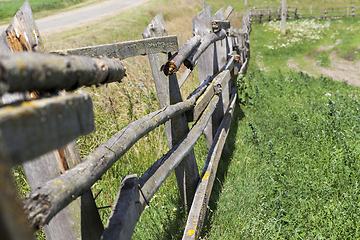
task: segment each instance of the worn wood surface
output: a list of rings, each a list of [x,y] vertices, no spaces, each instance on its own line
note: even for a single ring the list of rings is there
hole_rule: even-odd
[[[167,106],[160,110],[154,112],[136,121],[131,123],[112,137],[93,152],[81,163],[66,172],[60,176],[48,182],[26,196],[25,201],[25,210],[33,226],[40,227],[49,222],[57,213],[89,188],[119,159],[123,156],[130,147],[149,132],[170,119],[174,118],[187,111],[193,107],[197,98],[205,91],[206,85],[196,90],[187,100],[173,105]]]
[[[145,206],[145,205],[157,191],[162,184],[167,178],[178,164],[181,162],[184,157],[193,147],[202,134],[206,125],[215,109],[217,103],[219,98],[216,94],[208,105],[208,107],[197,123],[193,127],[183,140],[176,145],[170,151],[157,161],[143,174],[139,180],[139,184],[142,192],[144,195],[140,197],[140,199],[142,210]]]
[[[197,61],[200,69],[200,61],[199,63],[201,57],[214,42],[224,39],[226,37],[226,33],[223,29],[217,32],[207,34],[202,38],[201,43],[196,49],[196,51],[194,51],[188,56],[184,62],[184,65],[188,68],[193,69],[196,64]],[[214,64],[213,68],[214,68],[215,65],[215,70],[213,69],[213,73],[208,75],[212,75],[212,74],[217,72],[218,70],[218,66],[217,61]],[[218,60],[217,59],[216,55],[212,55],[210,58]],[[215,51],[212,47],[212,52],[215,54]],[[212,63],[207,63],[210,64]]]
[[[12,240],[27,240],[34,239],[34,229],[30,229],[28,221],[23,211],[23,205],[21,201],[18,193],[14,184],[13,179],[11,172],[12,164],[10,160],[10,157],[6,150],[0,144],[0,227],[1,239]],[[0,133],[0,142],[3,142],[3,137]]]
[[[225,10],[224,15],[224,20],[228,20],[230,16],[234,9],[235,8],[231,6],[227,6],[229,7]],[[246,4],[245,5],[246,7]]]
[[[149,59],[154,79],[160,106],[168,105],[166,103],[174,104],[182,101],[182,99],[176,75],[171,75],[167,78],[161,71],[159,67],[168,61],[165,54],[159,53],[157,54],[149,54]],[[189,210],[192,200],[199,178],[199,174],[194,151],[192,148],[177,167],[175,173],[181,198],[184,204],[188,206]],[[189,129],[185,114],[181,114],[178,118],[175,118],[165,124],[165,125],[168,146],[170,150],[175,145],[188,133]],[[167,35],[167,31],[165,25],[161,12],[151,21],[151,22],[142,34],[144,38]],[[161,87],[164,92],[157,92]]]
[[[99,239],[103,231],[103,226],[95,203],[90,188],[83,195],[60,212],[43,228],[47,239],[52,240],[64,239],[68,240],[77,239]],[[69,168],[80,162],[80,156],[74,140],[63,148],[45,154],[32,161],[24,163],[23,166],[29,186],[33,190],[40,186],[49,180],[58,176],[63,173]],[[27,50],[28,51],[43,51],[44,49],[41,42],[41,38],[32,14],[29,3],[26,1],[15,16],[13,21],[8,28],[7,34],[4,32],[0,38],[5,43],[0,45],[0,52],[19,51]],[[6,93],[1,96],[1,104],[9,104],[20,101],[30,100],[29,92],[18,92],[16,93]],[[30,31],[33,38],[24,38]]]
[[[0,81],[9,92],[31,91],[36,90],[46,92],[54,92],[58,90],[73,90],[81,86],[97,85],[121,80],[125,75],[126,68],[122,62],[116,59],[110,59],[106,58],[100,59],[75,56],[60,56],[42,53],[4,53],[0,55],[0,64],[1,72]]]
[[[199,98],[196,103],[195,108],[187,112],[187,117],[189,122],[196,121],[207,107],[208,104],[212,98],[214,94],[218,94],[222,93],[222,95],[224,91],[228,91],[228,86],[230,78],[230,70],[226,70],[220,73],[214,78],[209,77],[204,83],[209,83],[209,85],[205,92]],[[230,100],[227,100],[224,106],[227,106],[229,102],[228,101]],[[222,100],[226,100],[226,98],[219,98]]]
[[[5,31],[9,44],[13,51],[44,51],[44,46],[43,48],[42,41],[38,29],[34,20],[30,5],[28,0],[26,0],[22,6],[17,12],[9,26]]]
[[[173,52],[178,50],[178,45],[177,36],[162,36],[160,37],[155,37],[147,39],[141,40],[130,41],[118,43],[93,46],[86,47],[73,49],[51,51],[55,53],[62,55],[79,55],[91,57],[99,57],[118,58],[123,59],[140,55],[144,55],[158,53],[164,53]]]
[[[136,174],[132,174],[124,177],[115,201],[115,205],[113,208],[106,227],[102,236],[101,239],[109,239],[113,240],[118,239],[131,239],[136,223],[140,216],[141,212],[140,209],[138,179]]]
[[[6,106],[0,109],[0,129],[2,133],[3,139],[2,145],[9,153],[11,160],[14,165],[19,164],[39,156],[51,150],[63,147],[69,142],[79,136],[88,134],[94,130],[92,103],[90,96],[84,93],[73,95],[67,95],[24,102],[18,105],[11,106]]]
[[[226,140],[229,130],[232,118],[234,111],[236,100],[236,94],[232,94],[231,103],[227,109],[226,113],[215,136],[216,141],[214,141],[211,147],[207,156],[201,177],[201,180],[196,191],[193,204],[191,208],[185,229],[182,240],[197,239],[199,238],[206,214],[208,203],[210,198],[213,185],[222,151],[225,145]]]
[[[162,66],[161,69],[163,71],[166,76],[174,74],[179,70],[180,66],[184,61],[199,44],[200,44],[201,38],[199,35],[196,35],[188,41],[181,47],[179,51],[174,54],[167,63]]]

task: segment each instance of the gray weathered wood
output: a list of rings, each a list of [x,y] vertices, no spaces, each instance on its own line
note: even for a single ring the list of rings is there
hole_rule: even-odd
[[[225,10],[224,16],[224,20],[228,20],[230,16],[234,9],[235,8],[231,6],[227,6],[229,7]],[[246,7],[246,2],[245,5]]]
[[[0,35],[0,53],[7,52],[12,52],[12,50],[8,40],[7,36],[5,32],[2,32]]]
[[[179,70],[180,66],[184,61],[199,44],[200,44],[201,38],[198,34],[184,44],[177,53],[174,54],[168,62],[161,67],[161,69],[164,73],[166,76],[174,74]]]
[[[142,40],[128,41],[119,43],[109,44],[94,46],[85,47],[73,49],[52,51],[52,53],[56,53],[62,55],[79,55],[91,57],[99,57],[118,58],[123,59],[140,55],[144,55],[158,53],[166,53],[176,51],[178,50],[178,45],[177,36],[163,36],[161,37],[155,37],[147,39]]]
[[[207,34],[212,32],[212,19],[211,6],[207,5],[192,21],[193,25],[193,35],[199,35],[203,37]],[[200,84],[207,79],[208,76],[211,76],[216,73],[214,67],[214,48],[212,43],[212,46],[207,48],[205,52],[201,55],[197,61],[198,62],[199,80]],[[204,132],[205,138],[206,143],[208,147],[211,145],[213,135],[212,130],[212,120],[210,120],[207,127]]]
[[[84,93],[73,95],[69,95],[30,101],[31,102],[24,102],[17,106],[6,106],[0,109],[0,128],[2,132],[3,139],[2,146],[9,152],[13,165],[20,164],[46,153],[51,150],[63,147],[69,142],[79,136],[88,134],[94,130],[92,103],[90,96]]]
[[[185,82],[192,71],[191,69],[186,69],[182,75],[181,76],[179,80],[178,81],[179,88],[183,87],[182,86]]]
[[[228,21],[227,21],[216,20],[212,21],[212,27],[214,31],[217,31],[221,29],[228,30],[230,27],[230,22]]]
[[[99,239],[104,229],[95,203],[93,197],[91,190],[89,190],[84,192],[81,197],[72,202],[64,209],[59,212],[48,224],[43,227],[47,240],[58,239],[70,240],[73,239]],[[65,147],[41,156],[34,161],[30,161],[23,164],[24,169],[27,179],[32,191],[34,191],[43,184],[57,177],[76,165],[80,163],[80,155],[74,141]]]
[[[139,184],[142,192],[145,196],[140,196],[140,200],[142,208],[142,210],[145,206],[146,202],[148,202],[171,173],[174,169],[181,162],[184,157],[193,147],[202,134],[206,125],[215,109],[216,105],[219,100],[219,96],[215,95],[209,104],[207,108],[204,113],[196,124],[184,138],[179,144],[175,145],[170,151],[157,161],[143,174],[139,180]]]
[[[170,75],[168,79],[160,70],[162,65],[168,61],[165,54],[161,53],[148,55],[154,79],[159,101],[161,107],[170,104],[174,104],[182,101],[182,99],[176,75]],[[176,176],[181,198],[184,204],[190,209],[194,193],[199,179],[199,174],[194,151],[192,148],[175,170],[175,174]],[[180,141],[189,131],[188,125],[185,114],[181,114],[178,118],[173,119],[165,124],[165,128],[169,150]],[[157,37],[167,35],[167,31],[165,25],[161,12],[151,21],[151,22],[142,34],[144,38]],[[161,92],[157,90],[161,88]]]
[[[44,47],[43,47],[39,32],[35,22],[33,16],[29,2],[26,0],[22,6],[17,12],[9,26],[5,31],[10,45],[13,51],[44,51]]]
[[[65,240],[86,239],[99,239],[103,231],[103,226],[95,203],[90,188],[83,195],[60,212],[44,227],[45,234],[48,240],[67,239]],[[47,181],[58,176],[69,168],[80,162],[80,156],[75,141],[61,149],[55,150],[39,157],[33,161],[24,163],[23,166],[30,188],[33,190],[40,186]],[[4,31],[1,38],[5,43],[0,46],[0,52],[17,51],[21,51],[25,50],[30,51],[44,51],[41,40],[40,35],[33,17],[29,3],[26,1],[15,16],[13,21],[7,29],[8,37]],[[9,104],[17,101],[30,100],[29,92],[22,92],[20,93],[7,93],[1,96],[1,100],[2,104]],[[29,32],[31,32],[31,38],[24,38]],[[12,41],[10,45],[8,40]]]
[[[7,87],[9,92],[24,91],[31,91],[36,90],[48,92],[52,92],[63,89],[68,90],[73,90],[81,86],[95,85],[107,83],[121,80],[125,75],[126,68],[122,62],[116,59],[103,58],[103,59],[90,58],[77,56],[60,56],[42,53],[24,53],[4,53],[0,54],[0,63],[1,73],[0,82]]]
[[[40,227],[49,222],[57,213],[89,188],[119,159],[123,156],[130,147],[149,132],[170,119],[174,118],[187,111],[193,107],[197,99],[205,90],[207,86],[202,86],[195,90],[187,100],[173,105],[167,106],[160,110],[154,112],[136,121],[131,123],[126,127],[117,133],[88,156],[84,161],[60,176],[48,182],[26,196],[25,200],[25,210],[30,220],[31,224],[36,227]]]
[[[193,204],[191,208],[185,229],[182,239],[187,240],[194,239],[198,239],[200,235],[201,231],[205,219],[208,203],[210,198],[213,185],[222,151],[225,145],[226,140],[229,130],[232,118],[234,111],[236,100],[236,93],[232,95],[231,103],[227,110],[225,115],[215,136],[216,141],[214,141],[211,147],[207,156],[199,184],[196,191]]]
[[[136,174],[132,174],[124,177],[115,201],[115,205],[113,208],[106,227],[102,236],[101,239],[109,239],[113,240],[118,239],[131,239],[136,223],[140,216],[141,212],[138,211],[139,199],[139,194],[138,179]]]
[[[230,78],[230,72],[229,70],[225,70],[217,75],[215,78],[213,78],[209,77],[206,81],[202,82],[206,84],[209,82],[209,86],[208,87],[202,96],[198,99],[194,108],[187,112],[187,117],[189,122],[192,122],[197,120],[201,115],[206,108],[208,104],[212,98],[214,94],[218,94],[220,93],[228,90],[228,85]],[[225,101],[226,107],[228,104],[228,99],[226,103]],[[221,98],[219,99],[223,99],[225,98]]]
[[[188,68],[193,69],[196,64],[197,61],[200,69],[200,60],[202,55],[206,53],[208,48],[211,47],[214,42],[224,39],[226,37],[226,33],[223,29],[215,33],[211,33],[207,34],[202,38],[201,43],[196,49],[196,51],[194,51],[188,56],[184,62],[184,65]],[[214,58],[214,54],[210,57]],[[214,50],[212,47],[212,52],[214,52]],[[214,73],[219,69],[216,69]],[[210,75],[214,74],[212,73],[213,74],[208,74]],[[217,63],[216,66],[217,68]]]
[[[0,212],[0,225],[1,239],[12,240],[27,240],[34,239],[33,230],[30,229],[28,221],[23,211],[23,205],[20,199],[19,195],[13,182],[13,178],[11,175],[11,170],[12,166],[9,155],[6,150],[0,144]],[[0,142],[3,142],[3,137],[0,133]]]

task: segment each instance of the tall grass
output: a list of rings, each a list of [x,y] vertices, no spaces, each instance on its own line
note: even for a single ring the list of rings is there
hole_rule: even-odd
[[[358,226],[359,191],[360,149],[357,142],[360,137],[360,102],[355,95],[359,89],[326,77],[314,78],[300,72],[292,72],[273,71],[266,73],[260,72],[253,62],[247,76],[239,82],[240,86],[247,94],[248,98],[242,98],[243,108],[246,117],[238,123],[235,152],[230,159],[230,163],[221,195],[217,203],[215,213],[210,220],[211,226],[210,230],[204,233],[205,239],[359,239],[360,230]]]

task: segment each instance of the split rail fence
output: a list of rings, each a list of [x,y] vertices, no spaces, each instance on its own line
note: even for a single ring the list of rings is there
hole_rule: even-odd
[[[359,15],[360,7],[356,7],[353,6],[317,9],[312,9],[312,5],[309,9],[287,6],[286,9],[286,13],[287,19],[313,18],[325,19],[329,18],[350,17],[354,17]],[[260,23],[266,21],[277,20],[281,20],[282,7],[270,7],[266,6],[265,8],[261,7],[261,8],[254,7],[251,11],[252,19],[253,22],[258,22]]]
[[[221,9],[213,15],[209,4],[193,19],[193,37],[178,50],[177,36],[168,36],[162,14],[156,16],[144,31],[142,40],[95,46],[45,53],[28,0],[20,9],[7,29],[0,36],[0,93],[1,97],[0,118],[0,230],[4,239],[34,239],[33,230],[43,226],[47,239],[130,239],[139,218],[146,205],[173,170],[175,172],[182,200],[188,207],[189,215],[182,239],[198,239],[203,224],[217,168],[229,129],[237,96],[236,80],[239,73],[245,71],[249,56],[249,35],[251,28],[251,12],[247,11],[243,19],[241,29],[232,28],[228,19],[234,8]],[[79,136],[91,133],[94,129],[93,105],[88,92],[59,94],[60,90],[74,90],[80,87],[121,81],[126,75],[126,66],[119,60],[140,55],[148,55],[161,109],[145,116],[122,129],[81,161],[74,139]],[[124,177],[106,227],[102,225],[90,187],[141,138],[161,124],[165,124],[165,128],[169,149],[168,153],[156,161],[142,176],[130,175]],[[18,164],[22,164],[32,192],[21,201],[12,180],[11,168]],[[203,133],[209,150],[202,174],[198,172],[193,147]],[[196,66],[198,67],[199,87],[183,101],[179,89]],[[188,68],[178,80],[177,72],[182,62]],[[188,122],[196,122],[189,131]]]

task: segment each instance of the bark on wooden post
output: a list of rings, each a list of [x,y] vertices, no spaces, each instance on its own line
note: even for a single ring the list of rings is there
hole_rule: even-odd
[[[48,225],[44,226],[44,230],[48,240],[59,239],[100,239],[103,230],[103,226],[99,215],[90,189],[82,197],[73,202],[53,218]],[[72,142],[62,149],[51,152],[23,165],[25,173],[32,191],[36,189],[44,183],[58,176],[81,161],[75,142]],[[11,47],[7,49],[2,49],[2,51],[44,51],[40,35],[33,17],[30,5],[27,0],[16,14],[13,20],[5,32],[9,44],[2,47]]]
[[[161,53],[157,53],[148,55],[154,79],[160,106],[161,107],[182,101],[180,90],[177,79],[176,74],[170,75],[167,78],[164,73],[160,70],[162,65],[168,61],[168,57],[167,54]],[[177,181],[181,197],[184,203],[190,209],[192,201],[199,178],[199,174],[193,148],[184,158],[177,168],[175,170]],[[189,131],[188,125],[185,114],[181,114],[178,118],[168,121],[165,125],[168,145],[169,149],[176,145]],[[142,34],[144,38],[158,37],[167,35],[167,32],[161,11],[151,22]]]
[[[282,9],[281,24],[281,34],[285,35],[286,33],[286,13],[287,15],[286,10],[286,0],[282,0]]]

